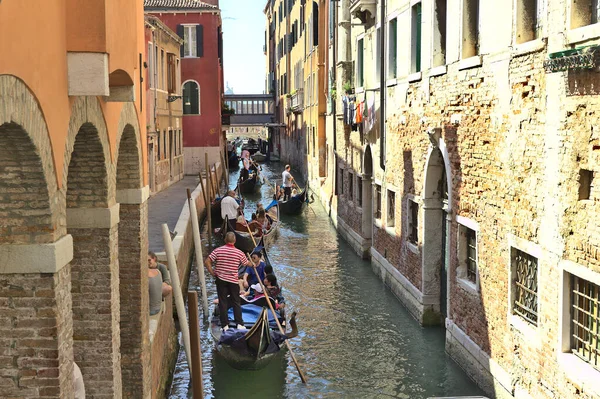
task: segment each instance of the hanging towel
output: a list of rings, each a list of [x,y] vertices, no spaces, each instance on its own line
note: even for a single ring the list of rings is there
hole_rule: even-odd
[[[364,106],[362,102],[357,102],[356,105],[356,114],[355,121],[356,119],[356,124],[359,124],[363,122],[363,108]]]

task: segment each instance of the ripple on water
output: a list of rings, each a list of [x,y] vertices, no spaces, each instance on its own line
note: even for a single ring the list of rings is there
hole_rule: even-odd
[[[337,234],[322,207],[315,203],[310,206],[314,209],[294,218],[284,218],[278,238],[269,250],[269,256],[285,294],[289,314],[294,310],[298,311],[299,336],[289,341],[309,381],[309,385],[303,386],[287,350],[262,371],[240,371],[232,369],[214,351],[208,323],[203,323],[201,333],[205,394],[205,398],[396,398],[419,399],[431,396],[478,395],[483,394],[446,355],[444,345],[444,330],[440,328],[422,329],[373,272],[369,263],[358,258],[353,251]],[[171,398],[188,398],[189,377],[183,350],[179,355],[171,394]],[[260,200],[266,205],[272,195],[267,185],[263,185],[260,196],[246,196],[247,218]],[[274,164],[275,172],[266,164],[263,172],[271,182],[279,176],[283,164]],[[210,302],[216,297],[211,280],[208,289]],[[190,278],[190,287],[198,283],[194,271]],[[237,180],[237,172],[230,175],[231,182]]]

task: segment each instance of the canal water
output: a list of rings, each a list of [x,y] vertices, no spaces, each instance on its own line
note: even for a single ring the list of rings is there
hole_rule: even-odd
[[[299,335],[289,342],[308,380],[307,386],[302,383],[287,350],[266,368],[258,371],[238,371],[226,364],[215,351],[208,321],[201,324],[201,337],[205,398],[397,398],[416,399],[440,396],[483,395],[481,391],[447,355],[444,348],[444,330],[440,328],[422,328],[371,269],[370,262],[361,260],[337,233],[322,206],[315,202],[302,215],[282,218],[279,236],[268,252],[286,299],[288,315],[297,310]],[[192,396],[185,355],[182,349],[179,355],[169,398],[187,398]],[[274,193],[266,183],[259,194],[245,196],[247,219],[258,201],[267,206]],[[281,178],[283,164],[273,163],[263,166],[263,174],[272,182]],[[208,279],[209,304],[216,296],[213,280]],[[190,280],[190,289],[197,288],[197,276],[193,271]],[[232,172],[230,178],[233,186],[239,172]]]

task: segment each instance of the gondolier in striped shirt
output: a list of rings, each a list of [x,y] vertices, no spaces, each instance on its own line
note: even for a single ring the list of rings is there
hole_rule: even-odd
[[[234,318],[238,329],[245,329],[243,321],[240,303],[240,294],[238,280],[238,271],[240,267],[248,265],[248,261],[244,253],[234,246],[236,239],[234,232],[228,232],[225,236],[225,245],[217,248],[213,251],[205,261],[205,265],[209,273],[216,277],[216,285],[219,303],[219,314],[221,326],[225,332],[229,327],[228,310],[228,305],[230,300],[233,307]]]

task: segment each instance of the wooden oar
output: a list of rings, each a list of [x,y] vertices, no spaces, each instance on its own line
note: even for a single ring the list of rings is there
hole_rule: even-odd
[[[252,260],[249,254],[247,253],[248,260],[252,264],[254,272],[256,276],[262,290],[265,296],[266,301],[273,315],[275,321],[281,334],[285,335],[285,331],[281,325],[278,319],[277,315],[269,298],[268,293],[265,288],[256,270],[256,266]],[[305,384],[308,383],[293,352],[288,340],[286,338],[285,342],[294,363],[298,372],[302,382]]]

